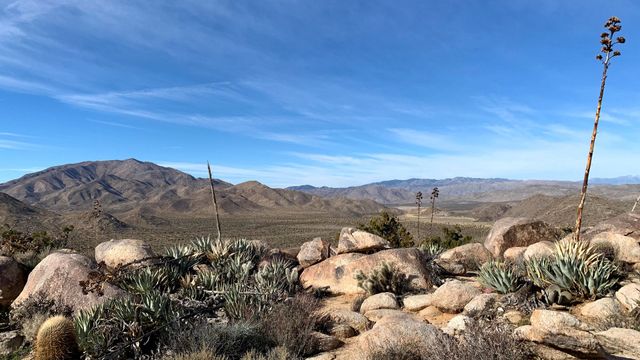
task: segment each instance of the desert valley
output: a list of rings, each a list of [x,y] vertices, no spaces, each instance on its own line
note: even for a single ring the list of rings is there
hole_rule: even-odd
[[[262,0],[169,1],[163,0],[0,0],[0,360],[511,360],[640,359],[640,91],[639,2],[628,0],[495,0],[436,1],[424,0]]]

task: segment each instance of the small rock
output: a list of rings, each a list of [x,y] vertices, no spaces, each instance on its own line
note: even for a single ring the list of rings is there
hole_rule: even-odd
[[[504,251],[503,257],[505,261],[514,264],[519,264],[523,262],[524,258],[524,254],[527,249],[527,247],[512,247]]]
[[[353,337],[357,335],[358,333],[354,328],[348,325],[344,324],[337,324],[330,329],[330,334],[335,337],[339,339],[345,339]]]
[[[377,251],[390,248],[391,247],[388,241],[379,236],[360,230],[353,228],[343,228],[341,231],[338,244],[337,253],[340,254],[358,252],[366,252]]]
[[[344,345],[344,342],[333,336],[324,334],[319,332],[313,332],[312,335],[316,341],[316,349],[315,353],[320,353],[329,351],[334,350]]]
[[[503,317],[507,319],[511,324],[517,325],[521,324],[524,319],[524,318],[523,314],[519,311],[515,310],[509,310],[503,314]]]
[[[393,316],[410,316],[415,317],[414,314],[402,312],[401,310],[389,309],[378,309],[376,310],[371,310],[365,313],[364,316],[371,321],[375,323],[379,322],[383,318]]]
[[[410,311],[419,311],[431,305],[432,294],[422,294],[420,295],[413,295],[405,297],[403,300],[404,309]]]
[[[442,329],[445,333],[452,336],[461,334],[466,330],[467,326],[472,320],[471,318],[465,315],[459,314],[452,318],[447,324],[447,326]]]
[[[453,280],[446,282],[433,292],[432,304],[442,311],[446,312],[455,313],[462,311],[463,309],[473,298],[481,293],[476,287],[462,282],[458,280]]]
[[[640,284],[636,283],[631,283],[624,286],[615,293],[616,298],[626,309],[630,311],[634,309],[640,305]]]
[[[523,258],[525,261],[531,259],[549,258],[553,256],[555,248],[554,243],[549,241],[540,241],[527,247],[523,255]]]
[[[306,242],[301,246],[300,251],[297,255],[297,259],[300,265],[305,268],[322,261],[329,257],[329,243],[325,241],[318,237],[313,239],[312,241]]]
[[[494,293],[488,294],[481,294],[474,297],[464,308],[463,313],[468,315],[471,314],[483,313],[495,304],[496,300],[498,300],[500,296]]]
[[[322,312],[331,318],[333,322],[337,324],[347,325],[362,333],[370,329],[372,323],[363,315],[359,313],[344,309],[332,309]]]
[[[7,356],[15,352],[20,349],[20,348],[24,342],[25,338],[18,331],[14,330],[15,331],[4,332],[6,333],[0,333],[0,356]]]
[[[433,306],[429,306],[419,312],[418,315],[424,319],[430,322],[431,322],[431,320],[440,316],[443,314],[437,307]]]
[[[365,313],[372,310],[385,309],[398,309],[399,307],[396,298],[394,294],[389,292],[372,295],[363,301],[360,308],[360,312],[364,314]]]

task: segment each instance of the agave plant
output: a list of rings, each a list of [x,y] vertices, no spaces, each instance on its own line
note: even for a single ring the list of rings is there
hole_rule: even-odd
[[[170,286],[170,277],[167,268],[153,267],[144,267],[146,268],[137,269],[122,276],[120,280],[120,286],[127,291],[139,294],[147,293],[155,290],[164,292],[169,290]]]
[[[262,293],[277,296],[284,294],[287,295],[292,294],[296,291],[298,283],[298,272],[290,261],[284,260],[274,260],[261,268],[255,273],[254,278],[257,290]]]
[[[79,344],[88,356],[92,358],[105,357],[115,359],[139,358],[143,354],[158,347],[158,340],[163,333],[170,331],[168,326],[177,322],[184,314],[174,306],[167,295],[153,291],[139,295],[137,298],[121,298],[111,300],[87,310],[81,311],[76,315],[75,320]]]
[[[422,244],[419,248],[419,250],[423,252],[426,255],[431,258],[435,258],[446,250],[443,246],[438,243],[434,242],[427,242]]]
[[[525,262],[528,276],[537,287],[546,288],[553,284],[579,298],[593,299],[607,295],[611,289],[619,280],[617,266],[612,262],[596,251],[588,243],[581,241],[561,241],[556,243],[556,248],[551,258],[532,258]]]
[[[519,287],[521,283],[521,279],[512,265],[499,261],[489,261],[481,266],[478,276],[481,283],[490,288],[495,290],[500,293],[505,294],[515,292]]]

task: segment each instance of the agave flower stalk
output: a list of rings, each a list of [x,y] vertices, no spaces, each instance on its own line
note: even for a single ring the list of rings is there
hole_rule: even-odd
[[[580,241],[580,233],[582,224],[583,210],[586,200],[587,187],[597,133],[603,98],[607,77],[607,73],[612,59],[621,55],[620,51],[614,49],[615,45],[625,43],[625,38],[621,36],[614,38],[615,34],[621,30],[620,19],[616,17],[611,17],[604,25],[608,32],[602,32],[600,43],[602,44],[601,53],[596,56],[596,59],[602,62],[603,66],[603,70],[599,95],[590,145],[584,177],[581,192],[581,196],[577,211],[577,218],[575,228],[575,233],[574,237],[576,241]]]

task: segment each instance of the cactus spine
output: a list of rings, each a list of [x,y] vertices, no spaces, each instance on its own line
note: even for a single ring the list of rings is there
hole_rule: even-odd
[[[71,320],[63,316],[55,316],[46,320],[40,327],[37,334],[35,344],[35,360],[64,360],[79,359],[79,353],[74,324]]]

